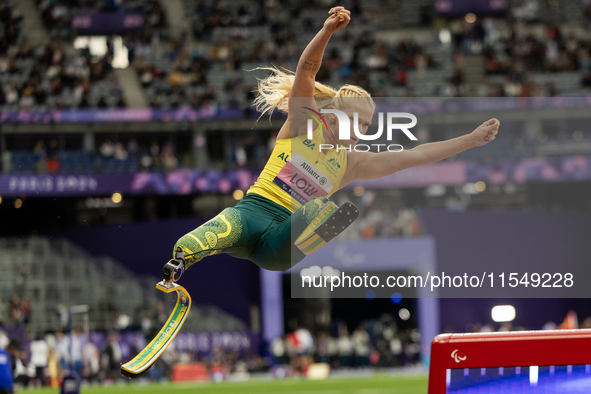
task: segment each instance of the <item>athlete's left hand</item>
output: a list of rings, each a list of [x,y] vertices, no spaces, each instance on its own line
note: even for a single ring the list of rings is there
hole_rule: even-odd
[[[493,118],[482,124],[478,127],[471,133],[469,135],[471,138],[474,146],[482,146],[494,140],[498,132],[500,124],[499,119]]]

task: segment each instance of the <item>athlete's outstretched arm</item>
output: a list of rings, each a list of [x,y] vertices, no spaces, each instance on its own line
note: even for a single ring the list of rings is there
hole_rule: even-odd
[[[288,122],[292,121],[292,124],[296,124],[301,125],[300,130],[291,130],[290,135],[282,135],[282,133],[287,134],[290,128],[283,128],[279,133],[278,138],[289,138],[305,133],[305,120],[300,121],[297,117],[302,113],[301,108],[295,109],[295,113],[292,114],[292,98],[296,98],[297,107],[307,107],[317,110],[315,101],[313,100],[315,88],[315,77],[321,65],[324,52],[329,40],[334,33],[347,25],[351,19],[350,12],[343,7],[332,7],[329,13],[330,15],[322,28],[307,46],[300,57],[297,67],[293,87],[290,93],[288,112]]]
[[[485,122],[475,129],[472,133],[444,141],[422,144],[412,149],[396,152],[383,152],[377,153],[353,152],[348,155],[349,159],[352,163],[350,175],[346,177],[347,183],[360,179],[373,179],[388,175],[403,169],[439,161],[462,152],[471,148],[484,145],[494,140],[498,131],[500,122],[494,118]]]

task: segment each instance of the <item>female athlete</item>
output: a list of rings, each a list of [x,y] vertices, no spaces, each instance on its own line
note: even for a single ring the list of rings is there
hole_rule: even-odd
[[[276,144],[270,158],[256,182],[248,191],[245,197],[233,207],[225,209],[213,219],[180,238],[175,245],[174,258],[164,267],[169,279],[177,280],[183,270],[207,256],[222,253],[249,260],[267,270],[285,271],[327,242],[349,225],[356,216],[356,208],[351,204],[339,208],[327,199],[331,194],[355,180],[378,178],[411,167],[438,161],[492,141],[498,132],[499,122],[494,118],[482,124],[470,134],[444,141],[423,144],[411,149],[398,152],[357,152],[352,149],[318,149],[318,145],[338,147],[354,147],[358,139],[352,131],[350,141],[339,140],[338,118],[335,114],[327,113],[314,131],[309,130],[311,123],[306,120],[320,109],[338,109],[353,118],[353,113],[358,113],[358,131],[365,134],[373,116],[375,105],[369,93],[358,86],[344,85],[337,91],[314,80],[320,67],[326,45],[333,34],[348,25],[352,14],[343,7],[333,7],[323,27],[308,45],[300,57],[295,74],[269,67],[273,74],[259,82],[258,95],[253,104],[265,115],[277,110],[287,112],[287,120],[278,133]]]

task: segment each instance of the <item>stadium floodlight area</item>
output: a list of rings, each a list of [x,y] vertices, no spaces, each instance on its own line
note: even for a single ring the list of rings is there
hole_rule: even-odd
[[[441,334],[432,341],[428,394],[457,394],[490,393],[500,394],[567,393],[572,394],[589,393],[591,385],[591,330],[558,330],[554,331],[530,331],[463,334]]]

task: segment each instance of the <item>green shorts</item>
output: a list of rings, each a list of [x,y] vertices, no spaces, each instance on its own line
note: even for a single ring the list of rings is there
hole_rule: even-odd
[[[224,253],[237,258],[248,259],[264,269],[275,271],[286,271],[303,259],[306,255],[293,243],[317,215],[324,199],[320,198],[312,199],[293,214],[286,208],[262,196],[252,193],[247,195],[233,207],[224,209],[220,214],[196,229],[180,238],[177,242],[173,251],[180,245],[184,253],[187,267],[199,261],[204,257],[220,253]]]

